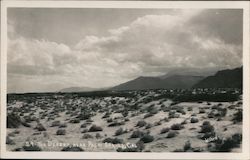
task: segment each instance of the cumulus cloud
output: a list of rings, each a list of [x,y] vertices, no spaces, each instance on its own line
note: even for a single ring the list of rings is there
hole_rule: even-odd
[[[165,15],[167,14],[151,15],[146,15],[138,18],[128,25],[109,30],[109,35],[105,36],[95,36],[91,35],[83,37],[78,43],[73,46],[69,46],[46,40],[27,39],[22,37],[10,38],[8,45],[8,74],[13,79],[14,75],[30,76],[35,75],[36,80],[31,81],[39,83],[45,88],[51,85],[40,81],[41,79],[51,81],[54,83],[58,81],[67,87],[71,85],[81,86],[100,87],[112,86],[129,80],[139,76],[148,75],[152,76],[165,74],[173,69],[179,68],[189,68],[214,69],[233,68],[242,65],[242,44],[225,39],[221,34],[217,34],[217,29],[210,26],[214,22],[208,22],[211,24],[204,24],[205,22],[197,20],[197,17],[203,17],[208,13],[198,10],[183,10],[177,14]],[[227,16],[223,11],[223,19]],[[223,20],[221,19],[221,26],[223,26]],[[58,88],[64,86],[59,84]],[[50,79],[43,78],[50,76]],[[16,88],[12,86],[9,88]],[[216,23],[219,23],[217,19]]]

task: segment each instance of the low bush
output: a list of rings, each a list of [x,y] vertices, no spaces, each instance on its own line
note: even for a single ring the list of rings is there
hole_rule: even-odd
[[[39,122],[35,128],[36,129],[39,131],[46,131],[46,128],[40,123]]]
[[[183,125],[176,123],[177,124],[173,124],[171,127],[172,130],[180,130],[184,128]]]
[[[162,128],[160,132],[160,134],[163,134],[169,132],[170,128],[168,127],[164,128]]]
[[[107,138],[105,139],[101,142],[106,143],[119,144],[123,143],[123,140],[122,139],[114,138]]]
[[[154,141],[154,137],[152,135],[146,134],[140,138],[140,142],[141,141],[145,143],[149,143],[153,141]]]
[[[89,139],[93,138],[93,136],[89,134],[84,134],[82,138],[83,139]]]
[[[94,132],[103,131],[102,127],[96,125],[92,125],[89,129],[88,131],[90,132]]]
[[[211,125],[209,121],[204,121],[201,127],[201,129],[200,133],[214,132],[212,131],[214,131],[214,127]]]
[[[142,127],[146,125],[147,123],[144,121],[138,121],[136,125],[138,127]]]
[[[81,151],[85,151],[81,148],[76,146],[66,146],[68,147],[64,147],[61,151],[67,151],[74,152]]]
[[[135,132],[134,130],[130,137],[131,138],[139,138],[143,136],[144,134],[145,136],[145,133],[141,131],[137,130]]]
[[[30,145],[26,146],[26,145],[22,147],[24,151],[42,151],[42,150],[39,146],[35,145]]]
[[[122,129],[124,128],[119,128],[117,131],[116,129],[115,136],[123,135],[121,134],[127,133],[127,130]]]
[[[66,134],[66,130],[64,129],[58,129],[56,133],[56,135],[65,135]]]
[[[192,117],[190,121],[191,123],[195,123],[199,122],[198,118]]]
[[[169,131],[166,138],[172,138],[176,136],[177,136],[178,132],[176,131]]]
[[[238,110],[233,116],[233,120],[235,123],[238,122],[242,122],[242,110]]]

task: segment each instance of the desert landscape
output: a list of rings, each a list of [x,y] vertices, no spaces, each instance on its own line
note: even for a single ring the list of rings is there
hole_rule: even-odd
[[[8,30],[7,61],[7,76],[6,91],[3,96],[7,96],[7,106],[2,106],[6,114],[6,149],[13,152],[38,151],[124,152],[242,152],[243,111],[246,106],[244,97],[249,96],[242,92],[247,83],[243,84],[243,67],[248,68],[243,61],[243,9],[237,8],[191,8],[175,8],[163,7],[150,8],[147,3],[144,7],[139,8],[132,6],[127,8],[117,7],[112,8],[101,7],[57,8],[49,7],[25,8],[11,7],[7,8]]]
[[[197,89],[189,90],[177,89],[175,90],[157,90],[135,91],[103,91],[79,93],[17,94],[8,95],[7,138],[7,149],[11,151],[82,151],[141,152],[241,152],[242,130],[242,106],[241,91],[237,89],[218,90],[210,89]],[[217,97],[225,97],[220,102]],[[193,102],[195,98],[197,101]]]

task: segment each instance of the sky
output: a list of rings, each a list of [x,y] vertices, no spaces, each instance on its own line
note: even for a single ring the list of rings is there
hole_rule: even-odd
[[[242,66],[242,10],[238,9],[209,9],[205,10],[195,9],[107,9],[81,8],[77,9],[55,8],[9,8],[7,13],[8,33],[7,72],[8,92],[46,92],[57,91],[63,88],[72,87],[87,87],[98,88],[114,86],[141,76],[158,76],[163,75],[174,70],[197,69],[202,71],[213,70],[230,69]]]

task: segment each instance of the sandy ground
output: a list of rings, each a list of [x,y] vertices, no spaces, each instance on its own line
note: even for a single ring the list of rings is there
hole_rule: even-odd
[[[53,120],[41,119],[41,112],[45,112],[39,105],[33,104],[28,113],[24,113],[24,116],[34,112],[34,116],[38,118],[40,122],[46,129],[46,131],[37,131],[35,128],[37,124],[36,120],[30,123],[31,127],[25,127],[21,125],[17,128],[7,128],[7,135],[13,140],[15,144],[7,144],[7,150],[12,151],[18,148],[22,148],[26,143],[31,142],[35,143],[44,151],[61,151],[64,146],[63,145],[75,144],[82,145],[81,147],[86,151],[116,151],[117,147],[96,147],[97,144],[103,144],[102,141],[107,137],[123,139],[125,143],[135,144],[141,138],[130,138],[130,136],[136,129],[144,132],[149,132],[155,139],[149,143],[144,143],[145,147],[143,151],[160,152],[172,152],[182,148],[188,140],[193,148],[197,148],[204,152],[208,152],[208,145],[214,142],[207,142],[199,138],[202,123],[205,121],[209,121],[214,128],[217,136],[223,138],[229,137],[236,133],[242,133],[242,122],[234,123],[232,120],[234,113],[243,106],[237,102],[212,102],[209,104],[206,102],[199,103],[195,102],[184,102],[173,105],[183,108],[186,114],[176,113],[179,114],[179,118],[169,118],[169,111],[163,111],[161,108],[162,103],[166,108],[171,106],[172,100],[162,99],[155,101],[151,101],[147,103],[139,102],[140,109],[146,108],[153,105],[159,112],[150,117],[144,119],[143,117],[147,112],[143,113],[139,110],[131,111],[130,110],[127,117],[129,121],[125,121],[125,124],[120,126],[108,127],[107,119],[110,118],[122,121],[125,119],[121,113],[115,113],[115,109],[110,109],[117,107],[118,109],[123,107],[122,102],[123,102],[129,99],[116,97],[117,98],[106,97],[108,98],[97,99],[91,100],[91,98],[86,99],[84,98],[71,100],[67,101],[68,105],[77,104],[84,106],[90,106],[94,104],[97,104],[99,108],[105,108],[102,114],[98,110],[92,118],[92,123],[86,127],[89,129],[91,125],[95,124],[102,127],[103,131],[82,133],[81,124],[86,123],[86,120],[81,120],[80,123],[69,123],[69,121],[75,117],[70,114],[66,114],[67,110],[57,113],[60,115]],[[168,133],[160,134],[162,128],[170,127],[176,123],[181,123],[186,120],[186,124],[183,124],[183,129],[176,131],[180,133],[176,137],[170,138],[166,138]],[[207,116],[210,111],[218,105],[222,108],[227,108],[227,114],[218,121],[218,118],[208,118]],[[56,135],[59,126],[51,127],[52,122],[57,120],[68,125],[66,128],[61,128],[66,130],[66,135]],[[49,106],[46,113],[53,111],[59,105],[63,106],[64,104],[60,99],[53,102],[53,105],[45,104],[45,105]],[[26,104],[19,101],[17,101],[7,105],[11,108],[8,112],[12,112],[13,108],[24,106]],[[137,122],[143,120],[147,123],[153,124],[151,128],[147,129],[145,127],[136,127]],[[127,129],[128,132],[118,136],[115,136],[115,132],[120,128]],[[107,110],[112,111],[111,115],[107,118],[102,118],[105,114]],[[191,117],[195,117],[200,121],[196,123],[190,123]],[[93,136],[93,138],[85,139],[82,138],[84,134],[89,134]],[[241,148],[234,148],[231,152],[241,152]],[[114,100],[120,104],[110,104],[110,100]],[[142,101],[144,96],[137,98],[137,102]],[[198,113],[201,108],[205,109],[205,113]],[[97,133],[101,134],[101,138],[96,138]],[[161,121],[161,125],[154,125],[155,123]],[[230,109],[228,107],[234,105],[237,107]],[[130,103],[134,103],[135,99],[132,99]],[[163,121],[164,117],[168,119],[168,121]],[[39,100],[41,105],[44,100]],[[80,112],[77,108],[76,113]],[[18,131],[20,133],[13,133]]]

